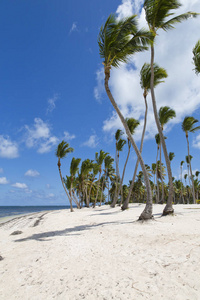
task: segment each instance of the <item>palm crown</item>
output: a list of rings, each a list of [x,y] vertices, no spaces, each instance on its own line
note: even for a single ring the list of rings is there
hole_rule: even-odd
[[[144,30],[138,30],[136,15],[129,17],[119,21],[118,21],[113,13],[108,18],[104,26],[101,27],[98,39],[100,57],[104,59],[103,66],[114,67],[118,67],[121,62],[127,63],[130,56],[131,55],[137,52],[140,52],[148,49],[148,45],[152,38],[151,32]]]
[[[167,106],[163,106],[165,107],[161,107],[159,110],[159,120],[162,128],[163,130],[163,126],[167,123],[168,123],[169,120],[177,116],[176,115],[176,114],[174,110]]]
[[[60,167],[60,159],[62,159],[66,157],[68,153],[72,152],[75,150],[71,147],[69,147],[69,143],[68,143],[63,140],[57,147],[55,155],[58,157],[58,164]]]
[[[188,116],[184,118],[182,125],[182,129],[186,134],[186,136],[188,136],[188,132],[194,132],[200,129],[200,126],[194,127],[194,126],[198,121],[198,120],[191,116]]]
[[[187,20],[190,16],[195,17],[199,14],[193,12],[189,12],[176,16],[175,17],[174,15],[173,9],[174,10],[178,9],[181,5],[179,1],[175,0],[145,0],[144,3],[144,7],[146,15],[146,19],[150,29],[154,34],[155,37],[157,29],[162,29],[166,31],[174,28],[174,24],[182,22],[183,20]],[[174,18],[169,19],[172,15],[173,17]]]
[[[193,60],[195,67],[195,73],[198,74],[200,73],[200,39],[196,44],[194,48],[193,49]]]
[[[147,63],[145,63],[142,68],[140,72],[140,83],[141,87],[144,91],[144,95],[146,96],[150,89],[151,71],[151,65]],[[155,62],[153,66],[154,68],[154,87],[155,87],[160,83],[165,81],[161,79],[167,78],[167,73],[165,69],[160,67],[159,67]]]

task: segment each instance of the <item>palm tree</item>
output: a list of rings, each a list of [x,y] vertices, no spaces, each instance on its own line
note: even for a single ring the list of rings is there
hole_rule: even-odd
[[[200,72],[200,40],[198,40],[194,48],[193,49],[193,61],[195,66],[195,70],[194,68],[196,74],[198,75]]]
[[[81,165],[81,170],[80,174],[81,178],[81,188],[82,192],[81,199],[81,207],[83,206],[84,200],[85,202],[87,207],[89,207],[88,192],[87,186],[87,182],[88,176],[91,171],[93,168],[93,161],[89,159],[87,159],[83,161]]]
[[[73,195],[74,195],[75,195],[73,188],[75,177],[75,176],[78,172],[79,168],[79,165],[81,160],[82,159],[78,158],[77,159],[73,157],[71,162],[70,169],[71,180],[70,191],[70,195],[72,199]],[[80,208],[78,201],[75,196],[74,196],[75,200],[75,202],[78,208]]]
[[[121,184],[119,169],[119,152],[121,152],[122,151],[124,146],[126,143],[126,141],[120,138],[116,143],[116,149],[117,153],[116,162],[116,170],[118,170],[117,173],[118,173],[116,177],[116,187],[114,199],[111,205],[112,208],[114,208],[118,200],[119,192],[120,192]],[[118,183],[118,179],[119,181],[119,186]]]
[[[92,166],[92,173],[90,181],[90,187],[88,195],[88,201],[87,206],[89,207],[91,199],[91,193],[92,189],[94,186],[94,182],[95,178],[99,171],[99,165],[97,163],[93,163]]]
[[[143,129],[140,146],[140,153],[142,153],[144,138],[146,129],[147,119],[148,107],[147,100],[147,96],[150,89],[151,69],[151,68],[150,64],[145,63],[142,68],[140,72],[140,83],[141,87],[143,90],[143,94],[145,105],[145,112]],[[167,77],[167,73],[165,69],[164,68],[160,68],[157,64],[154,64],[154,75],[155,73],[154,80],[154,87],[155,87],[160,83],[165,81],[161,80]],[[137,160],[133,176],[132,182],[130,187],[128,196],[125,202],[122,207],[122,211],[128,208],[128,205],[134,184],[134,183],[136,176],[139,163],[139,159],[137,159]]]
[[[132,135],[134,134],[136,129],[139,125],[140,123],[139,121],[134,119],[135,118],[127,118],[126,121],[131,134]],[[121,208],[123,210],[127,209],[130,198],[134,184],[136,173],[137,171],[135,166],[135,168],[134,174],[129,190],[129,192],[126,199],[123,204]],[[124,168],[123,174],[122,177],[123,178],[124,178],[125,170],[128,160],[130,153],[131,143],[128,137],[127,136],[128,144],[128,153]],[[121,205],[123,201],[123,194],[122,192]],[[139,165],[139,161],[137,159],[137,161]],[[141,150],[140,148],[140,152],[141,154]],[[122,180],[123,183],[123,179],[122,178]],[[136,165],[137,167],[137,162]]]
[[[158,29],[162,29],[166,31],[174,28],[173,24],[179,23],[184,20],[186,20],[192,16],[196,17],[198,14],[192,12],[188,12],[174,17],[170,19],[168,18],[174,15],[173,10],[177,9],[182,5],[176,0],[144,0],[144,7],[146,16],[146,20],[148,24],[150,30],[153,35],[153,41],[154,42],[156,37]],[[151,45],[151,94],[154,114],[156,123],[160,137],[166,163],[169,182],[169,193],[167,203],[163,211],[163,215],[172,214],[174,211],[172,206],[173,196],[173,185],[171,168],[163,133],[160,125],[157,110],[156,100],[154,90],[154,43],[153,43]]]
[[[65,158],[69,152],[70,153],[74,151],[75,150],[71,147],[69,147],[69,143],[68,143],[63,140],[57,147],[55,154],[56,155],[58,159],[58,163],[57,163],[61,180],[62,184],[67,195],[70,203],[70,208],[72,213],[73,212],[72,201],[71,197],[70,197],[68,192],[67,191],[62,175],[61,170],[61,159]]]
[[[113,165],[114,159],[109,155],[107,155],[104,160],[104,164],[105,168],[104,173],[104,177],[108,184],[108,196],[109,194],[109,179],[112,178],[113,178],[114,172]]]
[[[146,205],[144,210],[138,219],[147,219],[152,218],[152,201],[151,188],[148,176],[146,171],[144,162],[135,142],[131,134],[126,121],[120,110],[117,105],[113,97],[108,84],[110,76],[111,67],[118,67],[122,61],[122,63],[126,63],[131,55],[135,53],[140,52],[148,49],[147,45],[151,42],[152,37],[150,32],[142,30],[138,30],[136,16],[132,16],[128,18],[118,21],[117,20],[114,15],[110,15],[107,20],[104,26],[101,27],[98,40],[100,55],[104,60],[103,65],[104,65],[105,81],[105,88],[106,92],[124,127],[127,135],[140,161],[141,167],[144,173],[145,180],[147,192],[147,200]]]
[[[194,126],[198,121],[198,120],[191,116],[192,117],[188,116],[184,118],[182,125],[182,130],[185,132],[186,136],[187,144],[188,154],[188,158],[189,162],[190,170],[192,185],[193,203],[195,204],[196,202],[194,188],[194,182],[192,174],[191,160],[190,158],[189,143],[188,134],[189,132],[193,133],[200,129],[200,126],[194,127]]]
[[[162,132],[164,129],[164,125],[168,123],[169,121],[175,117],[176,117],[176,114],[174,110],[167,106],[163,106],[165,107],[160,107],[158,114],[159,118],[159,120],[161,127]],[[161,181],[162,187],[162,196],[161,203],[165,202],[164,201],[164,186],[163,181]],[[161,155],[162,151],[162,147],[160,145],[160,162],[162,163]],[[171,165],[170,163],[170,167],[171,169]],[[169,160],[170,162],[170,159]]]
[[[181,191],[182,203],[184,204],[183,190],[182,185],[183,187],[182,176],[182,170],[184,162],[185,161],[181,161],[180,165],[181,175],[181,184],[182,182],[181,187]]]
[[[98,199],[99,191],[100,180],[102,171],[102,165],[106,156],[109,154],[107,153],[106,153],[102,150],[101,149],[99,155],[97,151],[95,154],[95,158],[97,163],[99,167],[99,176],[97,188],[97,191],[95,200],[93,204],[93,209],[96,205],[97,199]]]

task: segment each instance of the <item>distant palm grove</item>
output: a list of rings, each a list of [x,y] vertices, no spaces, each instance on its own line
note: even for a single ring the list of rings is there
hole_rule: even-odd
[[[75,203],[78,208],[85,206],[92,207],[106,203],[113,207],[120,205],[122,210],[127,209],[130,202],[145,203],[145,208],[138,219],[143,220],[152,219],[152,203],[165,203],[163,215],[174,213],[173,204],[199,203],[199,195],[200,185],[198,177],[200,172],[192,173],[192,158],[188,136],[200,129],[198,125],[198,120],[191,116],[186,116],[182,123],[182,129],[185,133],[185,160],[180,161],[180,179],[175,180],[171,170],[175,153],[168,153],[164,133],[165,125],[172,119],[176,117],[176,112],[166,105],[158,110],[154,89],[160,84],[164,84],[164,80],[168,75],[166,70],[155,62],[156,58],[154,52],[155,41],[159,43],[159,30],[167,31],[175,28],[176,24],[191,18],[197,17],[199,13],[187,12],[180,15],[174,15],[176,11],[181,5],[178,0],[144,0],[145,15],[149,30],[138,28],[136,15],[120,20],[112,13],[101,28],[98,36],[99,54],[103,61],[105,80],[105,90],[109,99],[121,121],[124,130],[117,129],[115,136],[116,155],[114,159],[105,149],[95,153],[93,158],[89,158],[81,162],[80,158],[71,158],[70,173],[63,177],[61,170],[61,160],[74,151],[66,141],[61,141],[56,150],[56,155],[58,159],[58,167],[61,181],[70,203],[71,212]],[[151,54],[150,62],[145,62],[140,72],[140,84],[143,91],[144,101],[144,122],[140,145],[139,149],[134,140],[134,132],[139,124],[139,120],[134,119],[134,115],[130,118],[125,118],[116,103],[109,86],[109,81],[111,74],[110,69],[120,67],[121,63],[128,63],[130,58],[138,52],[150,50]],[[150,166],[145,163],[142,154],[148,111],[148,104],[147,99],[150,95],[155,119],[158,132],[155,136],[155,141],[157,148],[156,160]],[[124,184],[124,177],[129,158],[131,146],[137,155],[137,161],[133,171],[133,175],[128,184]],[[200,74],[200,39],[193,48],[193,67],[196,74]],[[119,170],[120,151],[127,151],[127,156],[123,170]],[[183,164],[187,165],[188,173],[183,175],[182,172]],[[138,173],[138,165],[142,168]]]

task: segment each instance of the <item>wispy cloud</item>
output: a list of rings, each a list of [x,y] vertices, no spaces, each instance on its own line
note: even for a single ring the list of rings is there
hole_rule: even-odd
[[[99,101],[100,102],[101,102],[102,96],[102,95],[104,92],[104,71],[102,66],[98,71],[97,69],[96,76],[97,85],[94,89],[94,95],[95,99]]]
[[[68,133],[70,132],[65,131],[64,134],[64,140],[66,140],[66,141],[74,139],[76,136],[73,134]]]
[[[69,33],[71,33],[75,31],[78,31],[77,22],[73,22],[73,24],[72,25]]]
[[[58,142],[58,138],[52,135],[51,136],[51,132],[50,125],[39,118],[35,118],[34,120],[34,124],[31,126],[26,125],[25,127],[26,133],[26,139],[25,143],[28,148],[36,147],[38,148],[37,152],[40,153],[46,153],[50,151],[51,151],[52,147],[56,145]]]
[[[0,177],[0,184],[5,185],[3,184],[8,184],[9,182],[6,177]]]
[[[97,136],[95,135],[91,135],[87,141],[82,144],[82,146],[86,146],[92,148],[93,148],[97,147],[98,143],[98,139],[99,140]]]
[[[47,103],[48,102],[47,112],[46,110],[46,112],[47,114],[52,112],[56,107],[56,105],[55,104],[58,99],[58,95],[56,93],[52,98],[48,99]]]
[[[3,168],[0,168],[0,173],[3,173]]]
[[[11,159],[16,158],[19,156],[18,150],[18,146],[16,142],[11,141],[9,137],[7,136],[0,135],[0,157],[7,158]]]
[[[13,187],[21,189],[28,189],[28,187],[25,183],[21,183],[17,182],[11,185],[13,186]]]
[[[32,177],[37,177],[41,174],[39,172],[35,170],[29,169],[25,174],[25,176]]]

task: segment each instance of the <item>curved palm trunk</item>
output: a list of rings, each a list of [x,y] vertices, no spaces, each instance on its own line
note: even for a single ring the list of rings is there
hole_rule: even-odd
[[[99,207],[100,205],[101,207],[103,195],[103,189],[105,177],[103,174],[102,187],[102,191],[100,201]]]
[[[125,129],[127,135],[136,153],[136,154],[139,159],[142,170],[143,171],[144,179],[146,186],[147,194],[147,198],[146,205],[144,210],[141,214],[139,218],[139,220],[144,220],[152,218],[152,199],[151,188],[149,178],[146,169],[145,165],[140,152],[131,134],[125,119],[123,116],[116,103],[109,88],[108,83],[110,75],[110,66],[105,66],[105,89],[108,96],[121,121]]]
[[[151,79],[150,83],[151,89],[151,93],[153,109],[156,123],[160,137],[161,142],[165,159],[167,169],[169,184],[169,193],[167,203],[163,211],[163,215],[172,214],[174,211],[173,206],[172,208],[173,196],[173,185],[171,168],[166,145],[163,133],[160,124],[158,116],[156,102],[154,90],[154,66],[153,68],[154,60],[154,47],[155,46],[151,45]]]
[[[72,201],[70,196],[69,193],[68,193],[65,185],[63,179],[60,167],[60,163],[58,161],[58,167],[61,180],[62,184],[67,195],[70,203],[70,208],[71,212],[75,211],[73,210]]]
[[[123,207],[122,205],[121,209],[124,210],[128,208],[128,206],[130,199],[134,184],[136,176],[139,163],[139,159],[138,157],[136,164],[134,172],[132,181],[130,186],[129,191],[127,198],[124,202]],[[144,123],[142,135],[141,140],[140,149],[140,153],[142,153],[144,138],[146,129],[147,119],[148,107],[146,98],[146,94],[144,94],[145,108],[145,112]]]
[[[192,174],[191,162],[190,158],[189,147],[189,143],[188,136],[186,133],[187,144],[188,152],[188,156],[190,171],[191,176],[192,188],[193,203],[194,204],[196,204],[195,193],[194,186],[194,182]]]
[[[184,204],[183,190],[183,186],[182,177],[182,166],[180,167],[181,169],[181,195],[182,203]]]

